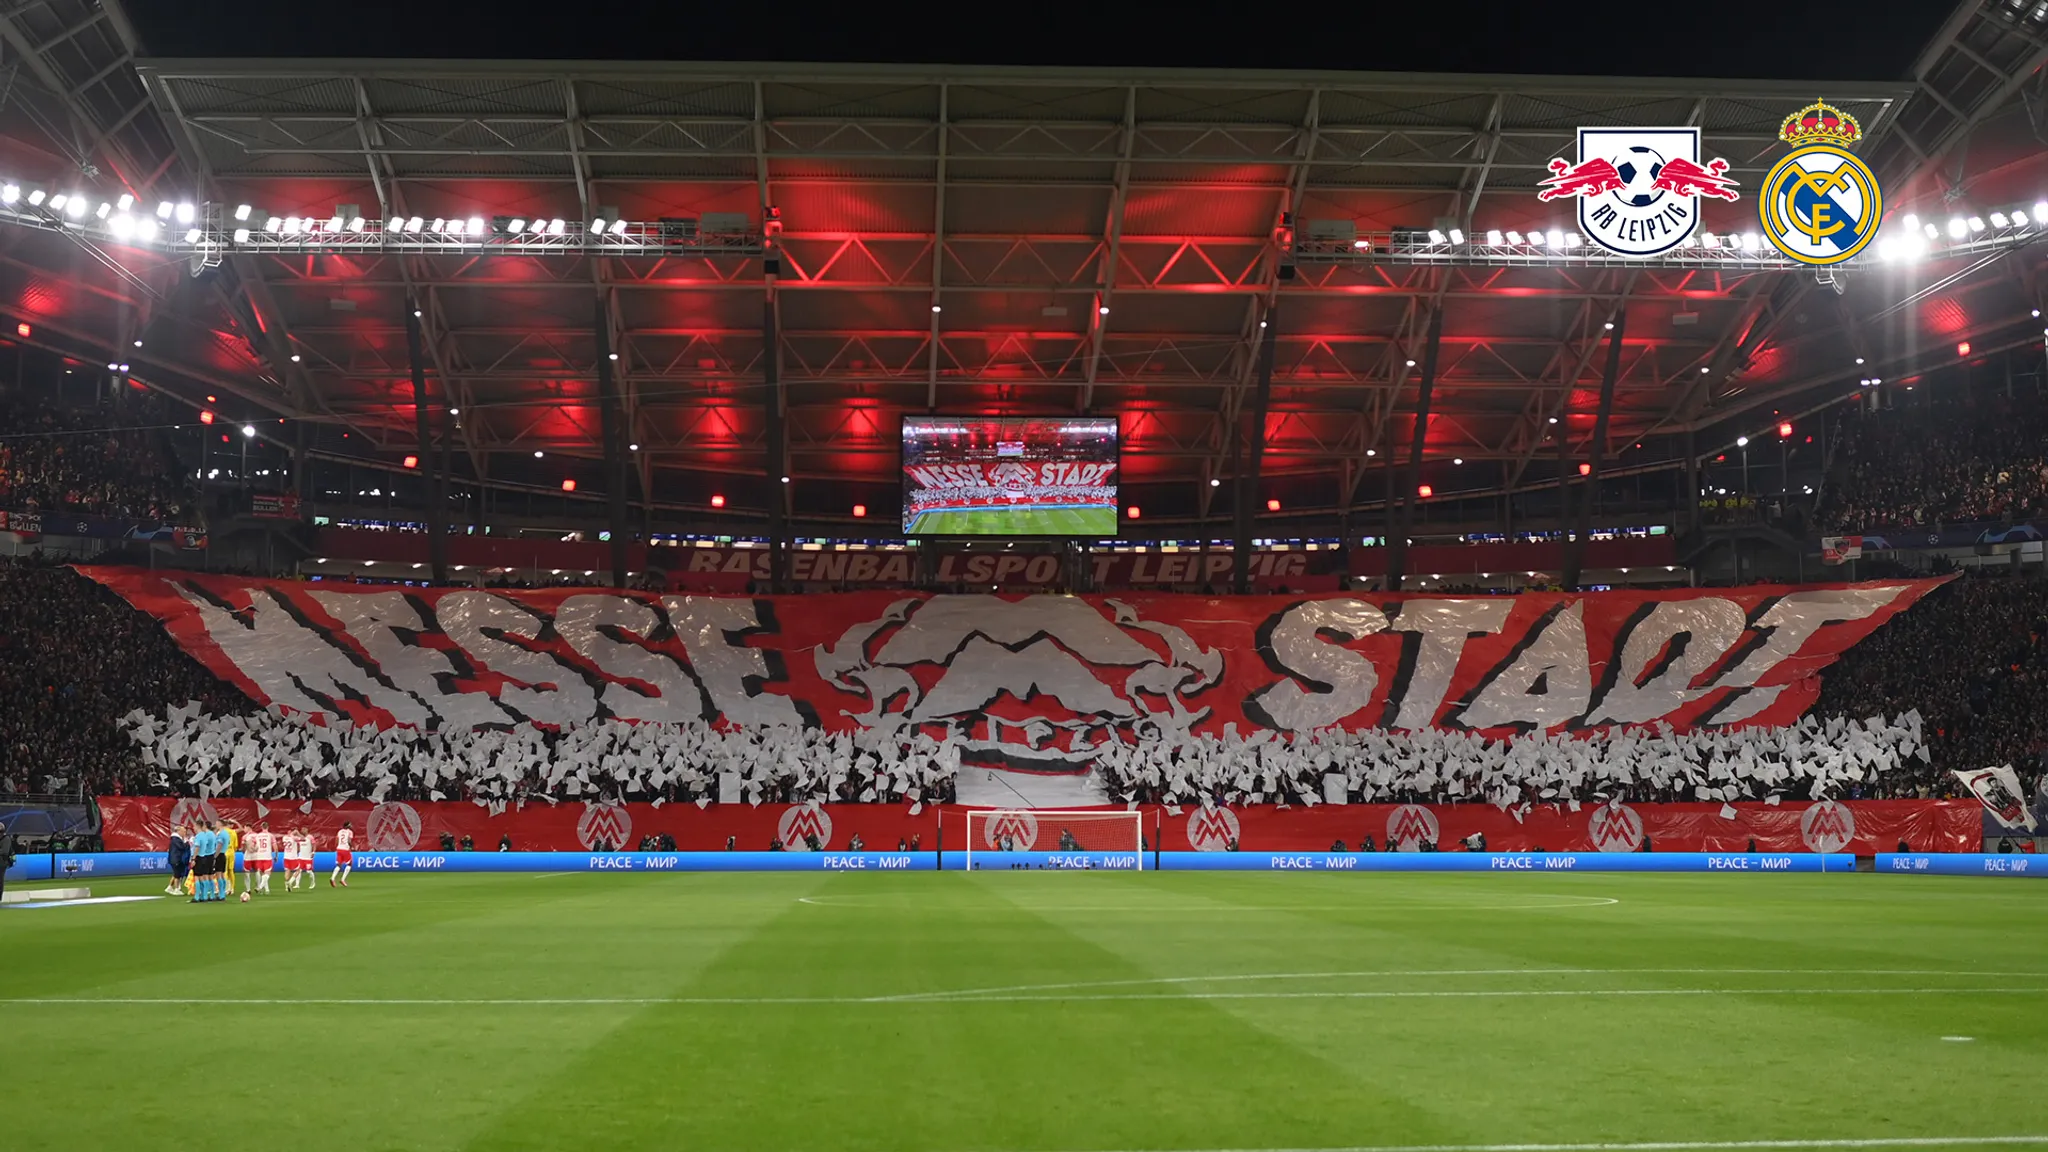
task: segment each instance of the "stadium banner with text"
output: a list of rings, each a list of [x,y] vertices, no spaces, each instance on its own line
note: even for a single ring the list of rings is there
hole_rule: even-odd
[[[1880,873],[1903,873],[1933,875],[1982,875],[2030,878],[2048,878],[2048,862],[2030,854],[1991,854],[1969,853],[1939,854],[1892,854],[1877,854],[1873,868]]]
[[[864,729],[895,738],[955,736],[963,747],[963,767],[1082,777],[1102,747],[1228,731],[1439,727],[1494,735],[1659,724],[1679,729],[1791,723],[1818,697],[1820,669],[1940,581],[1502,596],[1009,596],[870,592],[774,597],[656,595],[582,589],[496,590],[296,582],[88,567],[80,569],[160,620],[188,653],[259,702],[286,711],[419,726],[560,725],[603,719]]]
[[[1262,806],[1175,809],[1141,805],[1144,848],[1168,851],[1316,852],[1357,850],[1366,839],[1410,852],[1427,842],[1448,850],[1476,835],[1484,837],[1483,851],[1520,852],[1634,851],[1647,836],[1659,852],[1811,853],[1892,851],[1902,842],[1918,852],[1969,852],[1982,847],[1979,807],[1973,799],[1732,804],[1732,817],[1718,804],[1539,805],[1507,812],[1486,804]],[[537,803],[496,814],[472,802],[267,802],[232,798],[101,797],[103,843],[112,850],[162,851],[173,827],[215,818],[311,830],[322,848],[346,825],[364,852],[458,851],[466,836],[475,851],[605,852],[632,849],[648,837],[667,837],[680,852],[764,851],[776,840],[800,854],[814,838],[822,851],[951,851],[968,847],[968,812],[967,807],[866,804],[674,804],[587,802]],[[1070,831],[1084,852],[1127,852],[1136,846],[1129,823],[1075,821],[1068,829],[1056,813],[1007,812],[974,822],[976,854],[994,850],[1005,836],[1021,852],[1053,850]]]
[[[950,549],[933,545],[927,573],[920,575],[919,553],[907,550],[846,550],[799,547],[786,554],[788,577],[794,582],[863,587],[909,586],[924,580],[935,586],[999,587],[1012,591],[1056,588],[1070,578],[1066,557],[1062,553],[1027,547],[999,551]],[[1178,548],[1174,551],[1094,552],[1084,559],[1091,580],[1100,588],[1216,588],[1229,584],[1235,571],[1233,554],[1227,549]],[[671,584],[680,589],[737,592],[772,578],[769,550],[721,543],[715,546],[648,550],[649,564],[663,565]],[[1333,550],[1256,550],[1248,558],[1250,583],[1260,591],[1337,589],[1344,558]]]

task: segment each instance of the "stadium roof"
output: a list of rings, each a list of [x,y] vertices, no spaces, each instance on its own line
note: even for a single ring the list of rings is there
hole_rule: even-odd
[[[251,205],[271,214],[464,217],[740,220],[759,244],[662,252],[396,250],[231,253],[195,278],[182,255],[98,246],[71,234],[0,228],[0,295],[21,316],[119,358],[146,331],[135,374],[181,394],[229,388],[253,411],[311,422],[319,445],[396,460],[416,447],[405,313],[418,300],[434,404],[459,410],[458,473],[550,486],[562,460],[601,454],[594,381],[601,300],[644,483],[657,502],[702,509],[710,491],[732,492],[736,515],[775,496],[766,476],[770,360],[781,381],[793,511],[830,520],[857,500],[887,508],[896,485],[896,418],[922,412],[1118,414],[1125,428],[1125,483],[1150,520],[1213,510],[1270,338],[1273,390],[1263,432],[1265,487],[1294,511],[1364,508],[1382,499],[1389,464],[1407,458],[1429,318],[1440,309],[1443,334],[1424,471],[1440,494],[1547,483],[1590,449],[1607,322],[1627,313],[1607,456],[1622,468],[1669,466],[1691,430],[1699,448],[1955,354],[2037,340],[2039,233],[2009,228],[1897,265],[1865,257],[1829,276],[1769,258],[1696,255],[1643,264],[1551,251],[1435,253],[1385,237],[1575,228],[1570,203],[1534,199],[1546,160],[1572,155],[1580,126],[1695,125],[1746,193],[1737,204],[1709,203],[1706,230],[1755,232],[1753,188],[1780,155],[1779,122],[1818,96],[1860,118],[1893,221],[2034,205],[2048,190],[2026,100],[2048,52],[2041,4],[1965,2],[1904,80],[1834,83],[1130,69],[732,64],[136,59],[133,31],[89,0],[55,0],[0,19],[0,44],[33,86],[6,114],[5,176],[57,185],[96,165],[88,191]],[[1372,252],[1347,251],[1348,228],[1383,239]]]

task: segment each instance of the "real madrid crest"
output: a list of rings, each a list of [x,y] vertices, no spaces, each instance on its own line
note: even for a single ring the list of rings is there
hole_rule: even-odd
[[[1861,139],[1860,124],[1849,114],[1819,101],[1785,118],[1778,136],[1794,150],[1776,164],[1764,181],[1759,200],[1760,219],[1769,241],[1790,259],[1814,265],[1827,265],[1845,261],[1864,249],[1876,235],[1882,220],[1882,193],[1874,173],[1845,147]]]

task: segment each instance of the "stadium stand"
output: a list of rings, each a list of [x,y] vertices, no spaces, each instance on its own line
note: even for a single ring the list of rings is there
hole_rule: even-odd
[[[1916,525],[1979,521],[2017,522],[2048,515],[2048,411],[2038,401],[2016,404],[2001,396],[1977,408],[1951,406],[1935,412],[1921,406],[1854,412],[1840,424],[1843,439],[1831,468],[1817,520],[1823,530],[1865,532]]]
[[[8,431],[0,440],[0,508],[23,511],[68,512],[155,521],[182,522],[197,509],[196,491],[161,436],[162,427],[170,423],[169,405],[154,394],[134,393],[119,412],[105,402],[87,406],[62,405],[23,389],[0,391],[0,427]]]

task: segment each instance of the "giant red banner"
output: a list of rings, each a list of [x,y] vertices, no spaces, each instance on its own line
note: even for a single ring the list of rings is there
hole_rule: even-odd
[[[1511,813],[1488,805],[1324,805],[1311,808],[1141,808],[1147,845],[1178,850],[1315,851],[1330,849],[1339,841],[1355,851],[1366,838],[1411,849],[1428,840],[1447,850],[1477,832],[1494,851],[1634,851],[1646,837],[1661,851],[1760,851],[1889,852],[1905,843],[1915,852],[1977,852],[1982,842],[1980,806],[1973,800],[1863,801],[1786,804],[1703,804],[1539,805]],[[965,808],[867,804],[662,805],[643,803],[534,803],[495,815],[474,803],[282,801],[101,797],[105,848],[118,852],[162,849],[173,826],[210,815],[313,831],[324,849],[343,825],[354,827],[358,845],[376,851],[433,849],[468,836],[477,850],[495,850],[504,836],[517,851],[632,849],[643,836],[669,835],[683,851],[744,850],[767,849],[772,838],[800,848],[814,835],[823,849],[847,850],[857,835],[867,849],[966,847]],[[985,849],[1006,835],[1020,848],[1053,849],[1063,829],[1058,813],[1013,813],[975,823]],[[1127,829],[1116,844],[1083,844],[1097,850],[1129,848]]]
[[[817,725],[896,736],[955,734],[969,751],[968,763],[1057,772],[1081,770],[1105,746],[1223,731],[1439,727],[1496,734],[1661,723],[1677,728],[1790,723],[1816,699],[1819,670],[1939,581],[1515,596],[983,596],[867,592],[775,598],[640,594],[580,589],[492,590],[309,583],[87,567],[86,572],[157,618],[204,665],[266,705],[370,723],[470,727],[528,722],[552,726],[599,719]]]

